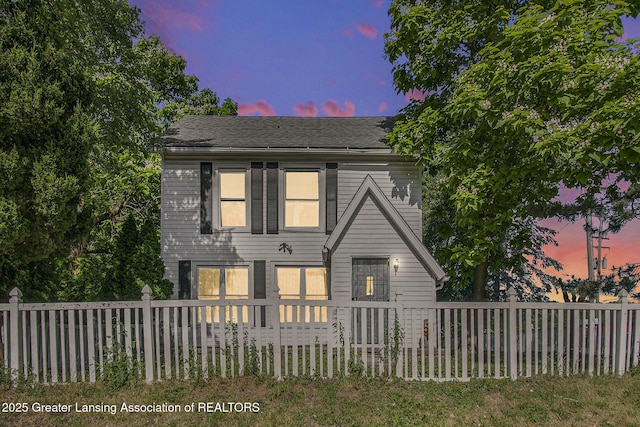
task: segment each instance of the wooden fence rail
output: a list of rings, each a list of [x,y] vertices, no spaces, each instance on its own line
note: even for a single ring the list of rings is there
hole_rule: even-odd
[[[561,375],[584,373],[591,375],[623,374],[640,361],[640,306],[628,303],[624,290],[617,304],[570,304],[517,302],[512,291],[508,303],[461,303],[439,302],[429,307],[414,306],[407,302],[354,302],[275,300],[244,300],[222,301],[185,300],[153,301],[149,287],[144,287],[141,301],[64,303],[23,303],[19,289],[11,290],[9,304],[0,304],[0,333],[3,365],[15,379],[28,376],[38,383],[95,382],[115,358],[125,356],[149,383],[160,379],[261,374],[278,377],[304,375],[327,377],[342,375],[392,376],[418,380],[467,380],[471,378],[512,378],[544,374]]]

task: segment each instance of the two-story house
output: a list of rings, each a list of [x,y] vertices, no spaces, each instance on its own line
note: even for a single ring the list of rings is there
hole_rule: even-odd
[[[162,172],[161,243],[167,278],[175,284],[174,297],[185,299],[227,300],[276,298],[293,300],[374,301],[402,300],[429,304],[435,301],[437,288],[443,285],[445,273],[421,242],[421,168],[392,152],[384,139],[393,122],[381,117],[351,118],[241,117],[187,116],[172,125],[165,134]]]

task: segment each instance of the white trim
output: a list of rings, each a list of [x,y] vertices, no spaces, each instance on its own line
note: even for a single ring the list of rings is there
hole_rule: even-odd
[[[251,171],[250,164],[242,163],[224,163],[220,164],[214,163],[212,174],[212,193],[213,197],[212,228],[215,230],[229,230],[235,232],[251,232]],[[235,173],[244,173],[245,177],[245,226],[222,226],[221,221],[221,207],[222,205],[220,183],[220,173]]]

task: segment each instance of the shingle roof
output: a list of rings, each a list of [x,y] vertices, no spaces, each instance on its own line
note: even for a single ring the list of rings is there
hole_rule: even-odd
[[[180,147],[253,148],[263,149],[268,148],[374,149],[390,149],[386,144],[386,135],[393,125],[393,119],[386,117],[318,118],[285,117],[186,116],[170,126],[163,137],[165,147]]]

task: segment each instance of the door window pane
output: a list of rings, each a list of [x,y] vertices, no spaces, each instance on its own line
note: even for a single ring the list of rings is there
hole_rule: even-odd
[[[366,295],[369,296],[373,296],[374,294],[374,276],[369,275],[367,276],[366,277]]]
[[[352,261],[352,297],[356,300],[385,301],[389,301],[389,263],[388,259],[376,258],[354,258]]]

